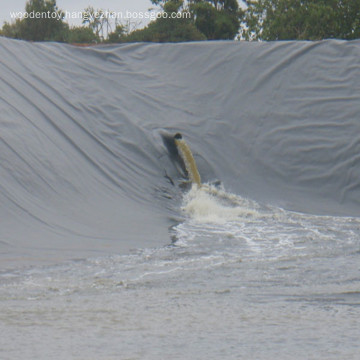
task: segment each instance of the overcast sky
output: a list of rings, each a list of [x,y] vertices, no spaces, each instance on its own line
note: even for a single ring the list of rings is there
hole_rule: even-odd
[[[126,11],[135,12],[147,12],[149,8],[154,8],[150,0],[75,0],[57,0],[57,6],[64,11],[74,12],[83,10],[90,5],[96,9],[112,10],[113,11],[126,13]],[[0,28],[5,21],[11,22],[11,17],[10,12],[15,12],[24,11],[26,0],[0,0]],[[81,25],[81,19],[66,19],[67,22],[72,25]],[[146,25],[147,21],[143,21],[143,25]]]

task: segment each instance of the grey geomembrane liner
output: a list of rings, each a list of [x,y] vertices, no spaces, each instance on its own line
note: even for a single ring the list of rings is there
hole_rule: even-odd
[[[360,215],[360,41],[352,41],[247,43],[243,42],[205,42],[174,44],[127,44],[84,48],[54,43],[30,43],[0,38],[0,243],[2,264],[33,259],[44,261],[126,251],[133,249],[167,244],[171,241],[168,229],[180,216],[181,196],[177,198],[180,173],[175,170],[160,135],[165,131],[170,134],[181,133],[193,152],[198,165],[202,181],[220,180],[227,190],[262,203],[314,214]]]

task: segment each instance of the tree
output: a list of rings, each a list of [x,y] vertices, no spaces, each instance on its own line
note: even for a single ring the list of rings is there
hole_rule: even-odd
[[[239,30],[240,24],[240,19],[243,17],[244,13],[239,7],[237,0],[209,0],[205,1],[195,0],[189,4],[189,8],[193,16],[195,25],[209,40],[222,39],[234,39]]]
[[[180,6],[183,11],[187,11],[191,13],[193,23],[200,32],[204,34],[206,38],[210,40],[219,39],[234,39],[239,30],[241,18],[244,16],[244,12],[239,7],[237,0],[190,0],[184,3],[182,0]],[[163,8],[168,4],[174,1],[168,0],[152,0],[152,3]]]
[[[3,35],[8,37],[36,41],[64,41],[67,32],[69,28],[67,24],[63,21],[64,17],[64,13],[60,10],[58,8],[56,4],[56,0],[29,0],[26,4],[25,9],[26,17],[22,19],[17,19],[12,24],[5,22],[2,29]]]
[[[1,31],[1,35],[5,36],[5,37],[21,39],[21,21],[20,19],[16,19],[15,22],[14,22],[11,24],[5,21]]]
[[[242,31],[242,36],[247,39],[270,40],[318,40],[326,38],[332,38],[353,39],[360,36],[360,0],[259,0],[257,1],[246,1],[248,6],[244,23],[245,25]]]
[[[89,6],[84,10],[83,15],[83,19],[82,23],[83,25],[87,24],[90,29],[97,35],[95,36],[100,36],[100,32],[103,31],[103,22],[102,20],[104,16],[104,10],[100,9],[95,10],[93,7]]]
[[[25,18],[21,21],[21,38],[26,40],[41,41],[64,41],[65,33],[68,29],[68,25],[63,22],[64,14],[61,10],[59,10],[56,4],[56,0],[31,0],[26,3],[25,10],[29,17]],[[35,15],[39,14],[42,16],[36,19]],[[35,17],[30,17],[32,13]]]
[[[125,41],[125,39],[128,34],[126,26],[122,25],[117,25],[115,28],[114,32],[109,33],[108,36],[107,42],[112,43],[116,43]]]
[[[158,18],[143,29],[133,31],[123,39],[123,41],[130,42],[176,42],[189,41],[206,40],[206,36],[198,30],[191,19],[187,16],[172,17],[172,14],[176,13],[180,14],[180,10],[183,3],[182,1],[168,1],[163,5],[164,16]]]
[[[73,27],[69,29],[66,35],[66,42],[71,43],[85,43],[87,44],[100,42],[100,38],[88,27],[78,26],[77,27]]]
[[[341,11],[339,11],[338,16],[339,30],[338,37],[344,39],[350,39],[348,40],[360,38],[360,1],[356,0],[341,0],[339,6],[340,4]]]

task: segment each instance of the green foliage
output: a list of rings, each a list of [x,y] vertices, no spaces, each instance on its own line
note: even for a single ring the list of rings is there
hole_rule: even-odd
[[[20,39],[21,37],[21,21],[20,19],[16,19],[16,21],[11,24],[7,22],[5,22],[2,28],[1,33],[3,36],[11,38],[15,38]]]
[[[55,0],[30,0],[26,3],[25,10],[28,16],[22,20],[18,19],[11,24],[5,22],[2,29],[3,35],[8,37],[36,41],[64,41],[68,30],[68,25],[63,21],[64,15],[57,7]]]
[[[28,16],[22,20],[18,19],[11,23],[5,22],[0,31],[0,35],[8,37],[36,41],[64,41],[72,43],[117,42],[173,42],[203,40],[232,39],[240,32],[240,37],[249,40],[318,40],[326,38],[353,39],[360,38],[360,0],[243,0],[248,7],[245,11],[240,8],[237,0],[149,0],[155,5],[160,6],[165,16],[156,19],[143,29],[130,31],[130,22],[126,25],[115,23],[116,27],[114,31],[109,33],[112,29],[111,18],[108,11],[96,10],[90,6],[84,10],[83,26],[70,28],[68,24],[64,22],[64,13],[56,6],[56,0],[27,0],[25,10]],[[43,14],[38,17],[34,14]]]
[[[270,40],[317,40],[329,38],[353,39],[360,36],[360,0],[259,0],[257,1],[247,1],[248,8],[246,12],[245,22],[245,26],[242,32],[242,36],[247,39]]]
[[[237,1],[196,1],[190,5],[190,10],[195,20],[195,25],[209,40],[220,39],[234,39],[234,38],[238,32],[240,25],[240,19],[243,15],[243,12],[239,9]]]
[[[184,0],[170,0],[166,2],[165,2],[162,7],[165,13],[169,14],[174,13],[180,12],[182,10],[184,2],[182,1]]]
[[[89,44],[92,43],[96,43],[100,41],[100,38],[88,27],[79,26],[77,27],[73,27],[69,29],[66,35],[66,42],[71,43],[85,43]]]
[[[134,31],[125,37],[122,41],[131,42],[178,42],[189,41],[206,40],[205,35],[198,30],[189,16],[172,17],[172,14],[179,13],[181,7],[183,2],[181,1],[169,1],[162,7],[165,13],[165,17],[160,17],[143,29]]]
[[[341,10],[338,15],[339,30],[338,37],[344,39],[350,39],[348,40],[360,38],[360,0],[342,0],[340,6]]]
[[[103,21],[102,21],[104,14],[104,10],[100,9],[95,10],[93,7],[89,6],[84,10],[83,15],[83,19],[82,24],[87,24],[90,29],[98,36],[100,35],[100,32],[103,28]]]
[[[65,33],[69,26],[63,22],[64,15],[62,11],[59,10],[56,4],[56,0],[31,0],[26,3],[25,9],[28,14],[49,14],[51,15],[40,18],[24,18],[21,22],[21,38],[26,40],[41,41],[64,41]],[[57,18],[52,18],[53,14],[57,14]]]
[[[205,35],[200,32],[190,20],[186,19],[160,18],[149,24],[146,28],[134,31],[124,38],[124,41],[129,42],[178,42],[191,41],[206,40]]]
[[[17,19],[11,24],[5,22],[2,29],[2,35],[13,38],[36,41],[57,41],[75,43],[91,43],[100,41],[99,36],[93,32],[91,28],[87,27],[77,27],[69,28],[68,24],[63,21],[64,17],[64,13],[56,6],[56,0],[31,0],[26,3],[25,11],[28,15],[21,20]]]
[[[124,42],[126,38],[127,32],[126,26],[122,25],[117,25],[113,33],[112,31],[108,36],[107,42],[112,43]]]
[[[239,30],[241,18],[244,16],[244,13],[239,7],[237,0],[196,0],[188,1],[185,5],[183,1],[163,0],[152,0],[153,4],[161,6],[165,11],[169,11],[171,6],[173,5],[172,12],[180,11],[175,9],[178,3],[178,9],[190,12],[192,17],[192,21],[197,29],[209,40],[222,39],[234,39]]]

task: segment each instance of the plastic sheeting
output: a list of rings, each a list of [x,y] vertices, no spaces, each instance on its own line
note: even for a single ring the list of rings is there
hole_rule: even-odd
[[[15,261],[51,261],[103,253],[122,252],[134,248],[170,243],[168,228],[181,217],[178,184],[172,185],[167,176],[178,181],[180,176],[170,161],[160,135],[164,131],[170,133],[181,132],[195,154],[204,181],[221,180],[226,189],[259,202],[315,214],[360,215],[360,41],[352,41],[247,43],[243,42],[208,42],[173,44],[129,44],[83,48],[53,43],[30,43],[0,38],[0,238],[1,262],[5,267]]]

